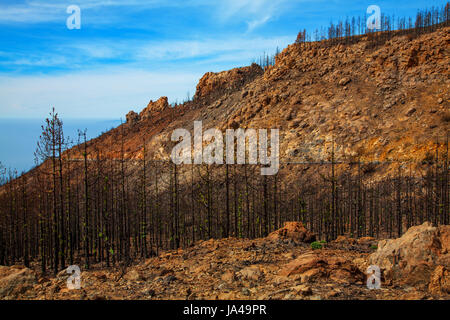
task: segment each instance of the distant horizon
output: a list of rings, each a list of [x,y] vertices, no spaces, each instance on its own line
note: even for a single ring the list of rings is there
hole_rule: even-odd
[[[35,166],[34,159],[34,152],[36,149],[36,144],[41,133],[41,126],[45,124],[45,119],[33,119],[29,118],[19,119],[8,119],[0,118],[0,163],[8,169],[16,169],[19,175],[22,172],[27,172]],[[109,131],[113,127],[120,125],[120,119],[68,119],[62,118],[65,136],[69,136],[76,144],[77,130],[82,130],[87,129],[87,135],[89,139],[95,138],[103,132]]]

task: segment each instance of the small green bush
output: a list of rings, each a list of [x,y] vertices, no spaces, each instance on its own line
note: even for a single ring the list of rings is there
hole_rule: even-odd
[[[311,248],[314,250],[318,249],[322,249],[322,245],[321,243],[316,241],[316,242],[311,243]]]
[[[374,250],[377,250],[378,249],[377,245],[371,245],[370,248]]]
[[[328,243],[324,240],[322,240],[318,243],[324,244]]]

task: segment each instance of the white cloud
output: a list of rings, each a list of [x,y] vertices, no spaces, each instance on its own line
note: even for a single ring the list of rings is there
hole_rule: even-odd
[[[11,117],[31,118],[36,117],[43,118],[53,105],[63,117],[72,118],[117,118],[124,117],[127,112],[132,109],[139,111],[144,108],[150,99],[155,99],[161,96],[168,96],[171,101],[184,98],[188,90],[193,91],[201,74],[184,72],[172,73],[147,72],[131,69],[106,69],[101,71],[64,75],[12,76],[0,75],[0,113],[4,118]]]

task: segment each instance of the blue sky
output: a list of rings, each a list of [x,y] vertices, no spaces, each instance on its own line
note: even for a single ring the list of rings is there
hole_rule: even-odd
[[[247,65],[265,52],[274,52],[277,46],[283,48],[294,41],[299,30],[305,28],[312,31],[346,16],[363,15],[369,5],[375,4],[381,7],[383,13],[400,16],[414,16],[418,8],[444,5],[446,1],[399,0],[395,1],[249,0],[226,0],[218,1],[196,0],[148,1],[126,0],[78,0],[60,1],[38,0],[0,1],[0,118],[44,118],[54,105],[63,118],[95,118],[118,119],[131,110],[139,111],[152,99],[165,95],[172,102],[184,100],[188,93],[193,94],[198,80],[205,72],[226,70],[235,67]],[[81,30],[68,30],[66,26],[67,15],[66,10],[69,5],[78,5],[81,9]]]

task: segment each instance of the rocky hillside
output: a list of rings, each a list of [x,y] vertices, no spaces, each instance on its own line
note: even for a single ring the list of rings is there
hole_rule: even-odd
[[[300,161],[328,161],[330,157],[333,139],[337,161],[411,161],[417,163],[434,157],[437,141],[439,151],[444,152],[450,121],[449,101],[450,73],[450,28],[444,28],[429,34],[425,34],[413,39],[409,36],[398,36],[374,48],[366,37],[361,37],[357,43],[329,45],[324,42],[291,45],[278,55],[275,65],[263,71],[256,65],[218,73],[206,73],[198,84],[194,100],[171,108],[165,96],[155,102],[151,102],[139,114],[133,111],[128,114],[126,123],[92,141],[91,151],[100,149],[106,157],[118,157],[123,132],[125,158],[141,159],[144,142],[148,151],[155,159],[168,159],[173,145],[170,141],[170,135],[176,127],[193,130],[193,120],[202,120],[204,130],[215,127],[223,130],[227,128],[280,128],[281,162]]]
[[[7,250],[0,256],[8,265],[21,261],[34,269],[61,275],[56,278],[37,277],[33,271],[19,267],[0,268],[0,296],[7,298],[123,298],[221,298],[368,298],[437,297],[448,294],[448,227],[426,225],[404,230],[428,220],[435,225],[448,225],[448,171],[442,155],[448,153],[447,141],[450,123],[450,31],[448,27],[415,37],[398,35],[385,42],[375,42],[364,35],[347,44],[323,42],[292,44],[277,56],[275,64],[263,70],[257,65],[204,75],[199,82],[194,100],[171,107],[166,96],[150,102],[143,109],[128,112],[126,123],[84,144],[66,151],[59,172],[50,179],[51,161],[45,162],[41,167],[0,189],[3,233],[0,241]],[[196,120],[203,120],[203,129],[217,128],[223,131],[229,128],[280,129],[281,173],[266,179],[252,166],[215,167],[211,166],[173,166],[167,161],[137,161],[141,159],[168,160],[175,143],[170,141],[173,130],[180,128],[192,130]],[[64,289],[66,273],[59,273],[69,262],[90,267],[84,273],[85,289],[71,292]],[[378,265],[384,272],[383,283],[388,286],[380,291],[366,291],[364,272],[369,264]],[[315,166],[311,164],[330,160],[334,150],[335,160],[347,163],[339,166]],[[285,221],[301,220],[315,235],[294,223],[274,233]],[[119,264],[129,265],[141,257],[154,257],[137,266],[117,268]],[[401,239],[381,241],[365,237],[391,238],[403,235]],[[327,240],[328,244],[308,244],[315,240]],[[74,163],[85,155],[91,161]],[[369,163],[353,166],[355,159]],[[343,235],[362,239],[347,239]],[[174,248],[184,248],[160,254]],[[16,211],[10,209],[16,203]]]
[[[230,238],[220,240],[198,241],[193,247],[163,253],[156,257],[148,259],[135,266],[110,269],[95,268],[81,273],[81,289],[71,291],[67,287],[68,273],[64,270],[55,277],[38,276],[35,272],[22,266],[0,267],[0,299],[213,299],[266,299],[306,300],[337,299],[450,299],[450,293],[450,230],[450,226],[433,227],[428,223],[411,228],[401,238],[378,241],[369,237],[356,240],[342,236],[330,243],[310,244],[314,239],[314,235],[307,231],[301,223],[291,223],[264,238],[252,240]],[[367,289],[367,269],[369,265],[378,265],[382,273],[380,290]]]

